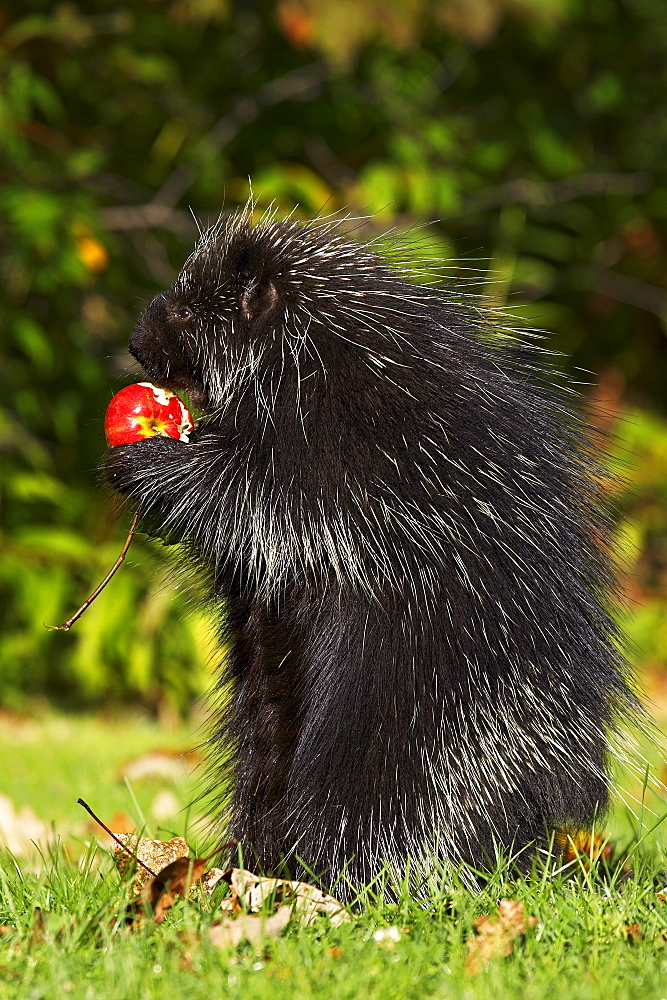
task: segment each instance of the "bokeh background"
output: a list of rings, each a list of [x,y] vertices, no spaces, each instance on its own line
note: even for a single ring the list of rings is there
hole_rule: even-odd
[[[391,231],[408,251],[452,266],[490,306],[511,308],[519,321],[548,330],[548,342],[597,408],[594,420],[611,432],[607,460],[622,464],[626,481],[610,495],[631,603],[625,622],[634,660],[656,698],[667,681],[667,114],[667,23],[664,0],[263,0],[89,0],[85,3],[0,2],[0,263],[2,522],[0,585],[0,702],[10,714],[44,702],[73,710],[138,704],[163,720],[187,712],[211,682],[206,619],[170,581],[172,550],[144,538],[136,539],[121,573],[69,634],[43,628],[66,619],[115,560],[130,520],[101,489],[95,472],[104,449],[102,419],[111,394],[137,377],[125,348],[135,318],[156,291],[171,282],[192,246],[197,227],[247,199],[250,179],[259,210],[272,204],[303,217],[340,210],[366,217],[365,233]]]

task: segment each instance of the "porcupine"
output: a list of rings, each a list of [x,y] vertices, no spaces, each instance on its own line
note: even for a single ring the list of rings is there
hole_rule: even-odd
[[[154,382],[189,394],[207,415],[187,443],[158,437],[110,449],[105,471],[114,488],[134,498],[159,529],[184,540],[193,560],[209,572],[220,633],[228,647],[222,683],[231,690],[213,739],[214,753],[235,781],[230,826],[250,862],[268,872],[286,864],[298,875],[301,864],[330,880],[343,868],[352,886],[370,881],[385,861],[402,870],[409,856],[487,867],[498,851],[543,844],[554,827],[587,825],[607,806],[611,736],[633,701],[612,615],[615,591],[597,464],[570,388],[554,379],[551,362],[533,341],[503,333],[473,300],[446,288],[413,283],[368,247],[349,240],[339,220],[258,222],[247,209],[222,219],[203,235],[172,288],[155,296],[133,331],[129,349]]]

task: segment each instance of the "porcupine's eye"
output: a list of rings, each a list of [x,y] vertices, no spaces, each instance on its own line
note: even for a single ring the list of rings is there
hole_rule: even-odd
[[[179,305],[174,312],[174,319],[181,325],[186,326],[194,317],[194,312],[188,305]]]

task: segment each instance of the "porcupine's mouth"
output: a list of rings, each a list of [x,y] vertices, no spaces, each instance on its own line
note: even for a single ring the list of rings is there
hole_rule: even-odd
[[[187,394],[195,409],[203,415],[207,415],[211,407],[206,393],[203,387],[199,385],[192,385],[190,386],[184,386],[184,390]]]
[[[207,414],[212,407],[201,373],[179,344],[173,330],[169,324],[162,296],[157,296],[144,315],[139,318],[130,336],[129,352],[141,366],[151,383],[177,394],[186,393],[193,407],[202,414]]]
[[[176,394],[182,397],[186,397],[184,401],[190,410],[195,410],[198,416],[207,417],[213,408],[203,385],[192,377],[183,373],[165,375],[156,371],[151,371],[151,366],[142,365],[148,381],[160,388]]]
[[[188,379],[168,379],[162,378],[158,383],[161,387],[179,395],[184,394],[188,397],[186,401],[190,403],[200,416],[207,416],[212,408],[206,392],[204,388],[201,384]]]
[[[159,387],[179,395],[186,394],[188,403],[200,414],[204,416],[213,408],[203,383],[198,376],[180,359],[171,358],[168,365],[156,363],[155,358],[142,356],[139,351],[133,351],[134,356],[141,364],[149,381]]]
[[[132,352],[141,365],[150,381],[154,384],[177,395],[186,394],[189,402],[200,414],[205,415],[213,408],[200,375],[193,371],[186,360],[176,355],[167,356],[166,364],[165,359],[166,351],[156,357],[145,355],[143,351],[136,350]]]

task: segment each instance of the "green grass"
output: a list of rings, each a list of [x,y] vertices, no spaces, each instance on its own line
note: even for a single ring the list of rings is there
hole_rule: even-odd
[[[146,778],[129,786],[123,777],[123,764],[155,749],[188,752],[204,739],[204,732],[200,724],[195,722],[176,728],[165,728],[143,715],[119,715],[107,720],[85,715],[50,714],[44,716],[0,718],[0,794],[9,796],[18,808],[29,805],[43,821],[65,837],[90,837],[88,817],[77,803],[79,797],[84,798],[106,822],[119,813],[126,813],[138,827],[148,826],[151,832],[166,838],[168,832],[185,833],[189,819],[189,803],[196,798],[203,768],[184,766],[182,775],[176,775],[173,780]],[[151,821],[151,808],[157,793],[170,790],[181,807],[165,827]]]
[[[388,904],[371,891],[356,903],[351,923],[333,928],[325,917],[309,928],[292,921],[279,938],[268,940],[258,949],[246,944],[224,951],[209,945],[205,930],[217,916],[214,896],[179,902],[163,924],[126,928],[119,919],[128,896],[106,852],[96,847],[74,802],[82,794],[105,819],[118,810],[147,812],[156,793],[168,785],[183,804],[193,792],[187,781],[138,783],[131,793],[118,777],[117,763],[156,745],[192,746],[191,729],[165,736],[147,722],[134,719],[107,725],[92,719],[49,718],[24,729],[23,743],[9,725],[0,741],[3,764],[0,791],[54,822],[62,840],[42,860],[4,857],[0,866],[0,922],[13,930],[0,939],[0,998],[114,1000],[232,997],[253,998],[428,998],[581,1000],[667,997],[667,903],[658,897],[667,879],[662,827],[645,837],[654,819],[646,812],[641,832],[620,808],[612,822],[634,871],[629,878],[620,865],[602,873],[577,863],[555,877],[537,866],[533,877],[517,880],[501,867],[480,893],[472,893],[457,880],[447,885],[433,873],[424,899],[417,900],[405,884],[398,886],[398,903]],[[496,957],[477,975],[466,974],[467,939],[473,934],[473,920],[481,914],[496,912],[500,899],[519,900],[537,921],[516,944],[510,957]],[[399,929],[398,940],[377,940],[377,930],[393,926]],[[165,830],[185,831],[187,813],[166,822]],[[642,932],[637,941],[625,929],[636,923]],[[43,926],[35,928],[37,907]]]

